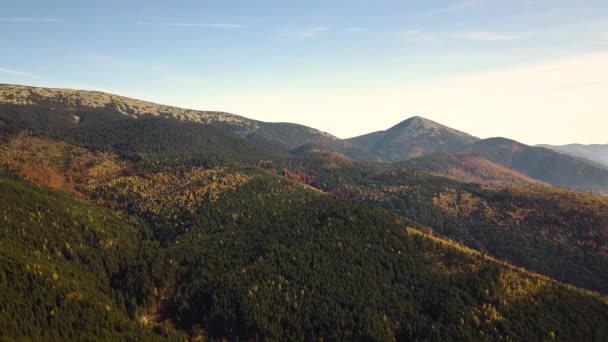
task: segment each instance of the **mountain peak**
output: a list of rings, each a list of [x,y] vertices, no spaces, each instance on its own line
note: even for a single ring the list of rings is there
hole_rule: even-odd
[[[414,122],[412,121],[425,122],[432,122],[432,120],[426,118],[421,116],[416,116],[418,115],[414,116],[413,116],[403,121],[404,122],[409,122],[407,121]]]
[[[448,135],[450,136],[459,137],[467,140],[471,143],[479,140],[479,139],[467,133],[460,131],[423,117],[419,116],[413,116],[392,127],[384,132],[389,136],[394,136],[398,135],[403,136],[409,136],[409,138],[416,138],[422,136],[439,137]]]
[[[420,116],[416,116],[418,115],[414,116],[413,116],[403,121],[420,122],[424,122],[437,123],[427,118]]]
[[[467,145],[478,141],[479,139],[466,133],[456,130],[420,116],[415,116],[405,120],[385,131],[381,131],[348,140],[357,147],[374,153],[378,155],[383,159],[390,161],[401,161],[427,154],[442,152],[451,152],[462,148]]]
[[[419,116],[413,116],[392,127],[392,128],[388,130],[408,128],[421,129],[432,129],[447,128],[447,127],[429,119]]]

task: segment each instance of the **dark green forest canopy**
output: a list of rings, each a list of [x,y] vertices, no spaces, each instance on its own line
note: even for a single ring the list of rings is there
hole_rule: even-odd
[[[2,180],[4,227],[2,234],[3,275],[6,298],[2,307],[9,336],[63,336],[102,329],[107,336],[136,336],[153,332],[130,322],[156,305],[159,295],[165,298],[157,313],[159,318],[187,331],[199,326],[210,336],[311,339],[323,336],[328,339],[479,339],[505,336],[541,339],[554,335],[566,339],[603,336],[608,318],[608,307],[604,298],[539,277],[492,260],[479,253],[422,234],[408,227],[410,223],[393,215],[365,205],[355,204],[305,188],[296,183],[255,170],[240,171],[250,177],[246,185],[225,191],[219,198],[197,201],[193,215],[178,227],[179,233],[162,248],[146,239],[152,234],[137,221],[125,222],[114,215],[47,190],[36,189],[13,180]],[[27,298],[32,285],[41,301],[49,302],[41,307]],[[150,222],[152,229],[166,229],[160,215]],[[49,320],[49,315],[65,315],[61,321]],[[12,287],[16,279],[30,287]],[[16,315],[27,307],[31,314]],[[102,313],[107,321],[98,321]],[[82,321],[82,316],[96,318]],[[23,224],[22,217],[31,221]]]
[[[494,189],[472,184],[465,184],[412,172],[386,173],[366,184],[346,188],[351,190],[350,196],[384,208],[432,228],[439,234],[455,240],[477,250],[484,251],[496,257],[562,281],[608,294],[608,201],[600,196],[567,190],[536,186],[505,189]]]
[[[77,339],[160,339],[161,335],[141,327],[126,313],[130,307],[129,298],[112,286],[113,278],[132,263],[136,263],[143,248],[148,248],[143,241],[147,230],[135,222],[127,222],[102,209],[51,191],[32,187],[19,181],[2,176],[0,180],[0,302],[0,339],[26,338],[40,340]]]

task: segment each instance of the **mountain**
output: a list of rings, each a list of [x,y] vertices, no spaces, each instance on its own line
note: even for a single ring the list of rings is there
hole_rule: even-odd
[[[539,145],[539,147],[543,147],[562,153],[577,157],[582,158],[596,162],[601,164],[605,167],[608,167],[608,144],[595,144],[591,145],[575,144],[568,145],[563,145],[559,146],[553,145]]]
[[[556,188],[536,182],[518,184],[510,184],[507,188],[491,184],[492,186],[460,182],[392,164],[387,165],[350,163],[339,165],[304,159],[298,165],[292,164],[281,169],[281,174],[305,176],[298,178],[307,184],[339,197],[363,202],[383,208],[422,225],[440,236],[448,237],[469,247],[514,264],[573,285],[608,293],[608,198],[595,194]],[[466,161],[470,156],[464,155]],[[482,163],[489,162],[483,158]]]
[[[339,155],[352,160],[364,162],[384,162],[376,153],[365,150],[355,146],[350,142],[343,140],[336,140],[328,143],[318,144],[306,144],[289,151],[295,155],[302,156],[318,154],[332,154]]]
[[[541,147],[533,147],[505,138],[491,138],[482,140],[464,148],[460,152],[484,157],[494,162],[523,173],[531,177],[556,186],[585,190],[597,191],[604,191],[608,189],[608,169],[599,166],[591,162],[560,153]]]
[[[340,199],[258,169],[244,168],[184,169],[119,175],[88,188],[95,203],[116,209],[116,214],[19,181],[0,178],[0,204],[6,229],[0,230],[0,290],[1,295],[0,336],[9,339],[37,336],[41,338],[71,338],[146,339],[185,336],[192,339],[284,339],[425,340],[534,339],[595,340],[608,333],[608,304],[603,297],[518,269],[451,242],[420,232],[414,223],[373,207]]]
[[[99,92],[0,85],[0,134],[13,134],[22,129],[29,129],[60,137],[89,148],[111,149],[125,156],[137,154],[141,157],[167,159],[168,155],[188,157],[192,163],[204,164],[248,159],[253,165],[257,160],[285,158],[289,155],[304,156],[316,153],[332,154],[358,161],[369,162],[408,160],[416,156],[427,156],[434,153],[450,153],[441,162],[439,157],[425,157],[404,166],[460,180],[501,186],[533,183],[539,181],[558,186],[602,192],[608,190],[608,170],[585,160],[499,138],[480,141],[469,135],[420,117],[413,117],[387,130],[347,140],[342,140],[305,126],[286,123],[264,123],[228,113],[196,111],[176,108]]]
[[[463,183],[406,169],[376,174],[353,183],[340,186],[332,192],[347,198],[362,201],[385,209],[423,225],[436,234],[459,242],[469,247],[535,272],[581,287],[608,293],[608,197],[552,187],[534,185],[497,188],[470,183]]]
[[[426,172],[434,175],[441,176],[463,182],[475,183],[494,186],[504,187],[530,185],[534,184],[538,185],[547,184],[543,182],[530,177],[525,174],[506,167],[479,156],[467,154],[451,153],[453,154],[434,154],[411,159],[405,162],[397,163],[391,167],[395,169],[404,168]]]
[[[178,121],[212,125],[251,141],[272,144],[285,150],[296,148],[302,145],[328,143],[338,139],[334,136],[305,126],[287,123],[267,123],[249,119],[230,113],[191,110],[157,104],[102,92],[45,88],[0,84],[0,120],[11,120],[27,127],[50,131],[60,131],[120,120],[150,118],[172,119]]]
[[[146,228],[124,219],[109,211],[63,194],[36,187],[2,173],[0,179],[0,272],[0,340],[179,340],[180,335],[173,334],[162,336],[139,324],[127,311],[135,309],[135,302],[111,285],[129,265],[134,265],[141,261],[139,255],[146,247]]]
[[[175,339],[210,340],[599,340],[608,335],[608,300],[590,290],[608,294],[608,199],[597,195],[528,184],[535,180],[482,156],[460,153],[438,154],[396,163],[361,160],[335,150],[352,148],[351,152],[378,156],[349,142],[325,138],[303,126],[265,123],[229,115],[230,125],[211,114],[208,121],[178,117],[164,109],[157,116],[152,108],[130,115],[125,106],[141,102],[100,93],[66,91],[54,97],[39,99],[39,87],[11,90],[0,102],[0,245],[0,340],[90,339],[129,340]],[[427,174],[426,165],[444,165],[435,173],[447,175],[467,172],[475,182],[514,182],[505,188],[460,182]],[[92,103],[107,96],[112,100],[102,105]]]
[[[346,140],[354,146],[363,150],[375,153],[379,158],[389,161],[401,161],[424,155],[441,152],[449,152],[456,151],[471,143],[478,141],[479,139],[470,135],[421,117],[412,117],[385,131],[376,132]]]
[[[35,136],[30,133],[19,133],[0,146],[0,159],[6,167],[22,177],[38,184],[72,193],[81,198],[104,198],[120,189],[111,190],[106,187],[126,175],[139,174],[137,185],[152,189],[168,179],[152,175],[182,172],[185,177],[192,167],[212,168],[239,165],[260,166],[269,171],[337,196],[367,202],[433,228],[439,233],[500,258],[575,285],[608,293],[608,276],[597,270],[608,269],[608,264],[601,260],[608,241],[604,240],[606,223],[602,218],[608,210],[599,210],[596,201],[575,196],[568,202],[564,192],[557,193],[546,187],[520,192],[534,194],[535,200],[529,203],[524,196],[515,197],[519,192],[498,194],[494,191],[479,189],[473,183],[467,185],[411,170],[430,165],[448,165],[437,170],[437,174],[463,175],[458,172],[445,172],[451,169],[467,172],[468,178],[474,175],[488,184],[512,186],[537,183],[532,180],[483,158],[466,155],[453,155],[452,159],[439,155],[417,158],[401,164],[358,163],[338,154],[318,152],[299,157],[274,154],[270,151],[239,150],[239,145],[232,147],[231,139],[241,139],[230,135],[209,135],[214,131],[196,130],[190,135],[190,123],[182,123],[157,119],[144,119],[136,121],[115,121],[111,130],[101,129],[100,133],[117,132],[119,136],[109,133],[96,140],[73,138],[68,142]],[[565,236],[555,241],[528,234],[536,229]],[[182,187],[177,184],[146,198],[164,197]],[[464,207],[456,217],[439,204],[450,198],[448,207]],[[171,131],[182,132],[184,146],[172,138]],[[101,149],[107,141],[119,141],[119,148]],[[196,148],[189,148],[198,139],[204,143],[208,138],[218,144],[203,144]],[[142,203],[141,199],[125,199],[121,203]],[[453,190],[462,188],[464,195],[454,195]],[[100,193],[90,191],[100,186]],[[130,123],[146,124],[143,128]],[[586,219],[573,219],[580,214]],[[601,208],[606,199],[599,199]],[[581,261],[579,255],[589,255]],[[394,169],[385,173],[386,167]],[[123,129],[118,125],[129,124]],[[133,139],[129,133],[136,132]],[[180,213],[179,217],[191,213]],[[223,177],[227,183],[230,177]]]
[[[413,117],[387,130],[345,140],[341,140],[326,133],[304,126],[287,123],[266,123],[227,113],[190,110],[156,104],[101,92],[0,85],[0,135],[13,134],[22,129],[29,129],[60,137],[90,148],[112,149],[124,155],[143,153],[149,156],[186,155],[195,163],[204,164],[213,159],[226,161],[247,158],[253,163],[266,157],[283,158],[289,154],[304,156],[311,153],[331,153],[355,160],[369,162],[406,160],[435,153],[452,153],[450,172],[438,171],[446,165],[431,167],[427,160],[428,171],[453,177],[465,181],[476,181],[488,184],[520,184],[531,181],[520,177],[522,173],[530,178],[554,185],[578,189],[604,191],[608,186],[608,176],[603,168],[583,160],[568,157],[539,148],[491,139],[482,141],[472,136],[420,117]],[[454,151],[489,159],[482,163],[480,158],[456,161]],[[420,161],[409,165],[422,170]],[[498,164],[513,171],[497,169]]]

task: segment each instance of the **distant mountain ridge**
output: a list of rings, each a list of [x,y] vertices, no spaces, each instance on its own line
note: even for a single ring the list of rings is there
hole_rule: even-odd
[[[598,166],[593,163],[553,151],[545,148],[529,146],[506,138],[491,138],[480,141],[465,148],[460,152],[469,154],[481,156],[509,168],[522,172],[531,177],[557,186],[585,190],[608,189],[608,169]]]
[[[415,116],[404,121],[392,127],[385,131],[380,131],[346,140],[353,145],[363,150],[372,152],[376,154],[381,158],[388,161],[401,161],[428,154],[443,152],[450,152],[458,150],[480,139],[468,134],[451,128],[421,117]]]
[[[548,185],[548,184],[533,178],[521,172],[509,168],[489,160],[481,156],[459,153],[451,154],[434,154],[411,159],[403,163],[397,163],[399,167],[427,172],[434,175],[450,178],[461,182],[476,183],[486,185],[503,187],[531,185]]]
[[[192,153],[196,151],[225,150],[225,155],[244,156],[253,159],[279,154],[299,156],[310,155],[329,155],[369,163],[397,163],[421,157],[426,159],[403,164],[419,170],[460,180],[501,186],[508,185],[544,183],[575,189],[608,192],[608,169],[598,164],[581,158],[559,153],[545,148],[528,146],[505,138],[480,139],[471,135],[418,116],[412,117],[388,129],[345,140],[307,126],[289,123],[272,123],[259,121],[228,113],[182,109],[100,92],[42,88],[10,85],[0,85],[0,135],[4,130],[29,129],[57,134],[95,148],[110,147],[122,153],[144,152],[137,146],[145,146],[148,150],[156,137],[163,136],[168,141],[156,141],[155,149],[147,152]],[[426,157],[442,153],[443,157]],[[116,127],[109,131],[101,127]],[[122,137],[112,132],[122,132]]]
[[[331,134],[301,125],[289,123],[273,123],[263,122],[224,112],[191,110],[154,103],[96,91],[86,91],[66,89],[57,89],[0,84],[0,118],[23,121],[27,124],[44,125],[47,129],[62,130],[93,124],[124,119],[156,118],[173,119],[180,121],[214,125],[249,140],[256,141],[270,142],[285,149],[291,149],[310,143],[320,144],[339,140]]]
[[[583,158],[599,163],[604,166],[608,168],[608,144],[593,144],[589,145],[579,144],[570,144],[566,145],[537,145],[540,147],[544,147],[553,150],[557,152],[564,153],[573,156]]]

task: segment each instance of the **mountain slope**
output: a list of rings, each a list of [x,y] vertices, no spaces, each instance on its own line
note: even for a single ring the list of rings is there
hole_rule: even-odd
[[[356,147],[376,154],[381,158],[388,161],[401,161],[428,154],[443,152],[450,152],[458,150],[469,144],[474,143],[480,139],[467,134],[453,129],[421,117],[412,117],[387,130],[373,133],[346,140],[351,143]]]
[[[168,106],[95,91],[42,88],[0,84],[0,119],[11,120],[30,128],[57,131],[127,119],[157,118],[212,125],[249,140],[270,143],[285,150],[312,143],[316,144],[328,143],[337,139],[329,134],[304,126],[293,124],[260,122],[229,113],[191,110]]]
[[[601,164],[605,167],[608,167],[608,144],[604,145],[600,144],[587,145],[579,144],[571,144],[569,145],[563,145],[559,146],[551,145],[539,145],[539,147],[543,147],[562,153],[577,157],[582,158],[596,162]]]
[[[519,186],[512,184],[506,189],[461,183],[453,180],[409,169],[395,169],[396,165],[340,164],[304,159],[298,164],[293,163],[280,169],[282,175],[299,175],[299,180],[339,197],[363,201],[411,219],[433,230],[441,236],[446,236],[477,250],[481,250],[495,257],[574,285],[608,293],[608,199],[603,196],[544,186],[533,185]]]
[[[451,238],[477,250],[484,251],[497,258],[574,285],[608,293],[608,199],[602,196],[555,188],[538,186],[517,187],[506,189],[494,189],[474,184],[466,184],[407,170],[388,172],[352,185],[341,187],[337,193],[378,206],[432,228],[437,234]]]
[[[454,153],[452,154],[434,154],[412,159],[402,163],[398,163],[392,166],[393,169],[404,168],[430,173],[434,175],[441,176],[463,182],[475,183],[500,187],[528,185],[535,184],[539,185],[544,183],[538,180],[532,178],[520,172],[510,169],[479,156]]]
[[[290,151],[293,154],[299,156],[304,156],[318,154],[329,154],[340,155],[344,157],[355,161],[370,162],[382,162],[382,160],[376,153],[365,150],[355,146],[350,142],[343,140],[336,140],[331,142],[322,144],[306,144]]]
[[[460,152],[481,156],[509,168],[522,172],[531,177],[556,186],[585,190],[597,190],[604,191],[608,189],[608,169],[600,167],[590,162],[556,152],[545,148],[528,146],[515,141],[503,138],[493,138],[480,141],[465,148]]]
[[[243,161],[256,162],[260,159],[288,155],[274,143],[263,141],[248,141],[244,138],[214,125],[204,125],[193,122],[184,122],[155,118],[143,118],[135,120],[117,120],[105,123],[79,127],[64,131],[59,135],[74,143],[89,148],[111,150],[123,155],[149,156],[153,155],[166,158],[172,156],[197,156],[198,162],[219,163],[239,160]]]
[[[103,107],[61,107],[52,105],[12,104],[5,105],[0,120],[0,165],[37,184],[56,188],[115,211],[134,225],[109,220],[119,232],[100,226],[100,234],[124,234],[110,250],[124,256],[117,262],[96,247],[98,238],[87,235],[102,215],[87,223],[72,217],[64,224],[73,236],[65,237],[61,230],[43,230],[42,225],[31,225],[27,235],[9,234],[21,227],[7,229],[0,246],[10,246],[0,280],[11,278],[12,261],[26,256],[33,237],[42,236],[61,245],[66,238],[70,246],[93,244],[82,259],[50,259],[60,281],[67,271],[76,287],[91,281],[79,276],[89,250],[109,269],[94,280],[101,294],[90,294],[112,307],[125,332],[137,320],[155,324],[156,330],[173,335],[173,326],[193,337],[261,339],[424,339],[495,340],[501,338],[540,340],[554,337],[565,340],[594,340],[606,335],[608,308],[605,298],[512,267],[449,241],[430,236],[430,229],[494,256],[569,283],[606,293],[608,286],[608,236],[605,232],[608,203],[595,196],[538,187],[500,191],[405,170],[382,172],[396,165],[355,162],[312,143],[290,150],[303,158],[285,153],[285,146],[295,144],[309,134],[307,127],[272,123],[264,135],[242,134],[232,124],[195,122],[147,115],[132,118],[120,112],[116,103]],[[528,182],[525,176],[470,153],[443,155],[438,165],[463,171],[489,182],[504,178],[517,184]],[[27,336],[23,323],[12,320],[21,306],[34,321],[45,315],[31,312],[36,300],[47,302],[56,289],[20,276],[14,280],[43,289],[28,297],[20,290],[4,298],[11,317],[0,316],[1,324],[13,327],[11,337]],[[52,200],[16,198],[9,189],[2,189],[7,195],[0,217],[18,225],[28,214],[19,210],[20,203],[52,212]],[[442,128],[416,118],[401,129],[417,127],[431,140]],[[65,325],[47,327],[54,338],[73,336]],[[487,154],[507,163],[500,145],[488,147]],[[366,202],[392,211],[400,216],[342,198]],[[424,166],[433,156],[405,162]],[[105,210],[78,202],[92,212]],[[67,123],[76,113],[79,122]],[[58,97],[69,104],[71,97]]]
[[[244,168],[203,169],[184,166],[157,171],[138,170],[98,179],[83,190],[92,200],[146,221],[161,245],[145,245],[138,257],[129,257],[112,283],[114,289],[138,305],[146,305],[136,317],[174,320],[177,327],[196,336],[202,334],[210,337],[283,339],[293,337],[337,339],[441,339],[477,340],[485,338],[541,339],[554,335],[562,339],[591,339],[603,336],[608,318],[608,306],[602,298],[511,267],[447,241],[430,237],[410,228],[416,224],[374,208],[344,201],[258,169]],[[10,195],[2,205],[3,213],[13,222],[20,223],[21,211],[12,208],[29,202]],[[44,238],[34,231],[24,236],[11,234],[7,244],[21,246],[10,251],[27,250],[30,237]],[[46,240],[65,244],[65,238],[50,229]],[[69,243],[74,247],[82,234],[80,229],[71,231]],[[35,198],[33,204],[44,211],[50,206]],[[50,327],[49,331],[64,337],[62,328]],[[118,246],[126,245],[133,238],[121,237]],[[29,157],[30,151],[16,157],[14,163]],[[124,233],[130,230],[113,222],[113,227]],[[29,145],[23,142],[12,146],[13,150]],[[162,295],[162,305],[156,305],[157,293]],[[9,306],[15,303],[9,296],[4,303]],[[35,292],[34,297],[18,295],[14,298],[38,298]],[[69,258],[62,267],[73,267]],[[92,223],[101,221],[96,215]]]
[[[72,199],[65,195],[34,187],[0,174],[0,271],[0,340],[7,340],[161,340],[160,336],[136,323],[131,317],[138,305],[132,297],[112,287],[112,281],[132,263],[138,259],[145,230],[129,224],[106,210]]]
[[[383,167],[358,164],[335,154],[316,154],[300,158],[267,160],[262,164],[266,169],[341,197],[357,199],[384,208],[433,228],[439,233],[500,258],[575,285],[608,293],[608,260],[605,256],[607,249],[608,204],[605,198],[543,187],[515,189],[503,192],[485,188],[472,184],[465,184],[408,170],[402,171],[379,172]],[[38,184],[64,190],[79,196],[98,200],[107,205],[108,200],[117,201],[118,208],[129,202],[132,212],[150,220],[160,213],[159,207],[168,210],[161,222],[149,221],[155,225],[167,227],[156,231],[162,239],[174,234],[176,223],[191,215],[191,211],[185,211],[200,196],[208,196],[213,187],[217,193],[250,178],[240,174],[232,175],[219,169],[202,168],[192,168],[192,157],[158,163],[144,159],[125,161],[108,152],[88,152],[82,148],[65,143],[22,134],[0,148],[0,160],[4,160],[8,168]],[[247,160],[227,159],[218,165],[247,164]],[[204,182],[214,178],[222,181],[208,188]],[[167,204],[171,199],[180,205],[173,208]],[[530,232],[542,231],[545,236]],[[550,236],[561,236],[555,240]],[[132,197],[143,191],[139,197]]]
[[[439,339],[472,340],[487,338],[541,339],[553,334],[563,339],[602,336],[604,319],[608,319],[608,305],[601,298],[510,267],[452,243],[427,236],[409,227],[408,221],[374,208],[341,200],[288,180],[254,169],[222,169],[216,177],[191,178],[198,172],[155,175],[138,175],[116,179],[112,186],[103,188],[107,200],[130,204],[125,210],[131,214],[147,218],[154,229],[162,232],[170,230],[175,234],[164,239],[164,248],[157,262],[172,260],[175,267],[168,273],[154,276],[167,277],[164,284],[175,284],[164,290],[168,295],[166,314],[179,313],[179,327],[204,326],[210,337],[277,339],[363,339],[384,340]],[[182,196],[197,189],[218,189],[216,195]],[[148,179],[164,179],[170,175],[171,181],[140,186]],[[159,205],[155,192],[171,194]],[[143,279],[152,276],[137,272],[128,278]],[[168,189],[180,189],[180,193],[165,192],[165,183]],[[561,328],[567,320],[574,320],[567,329]],[[593,317],[589,321],[575,317]],[[180,198],[187,198],[186,207]]]

